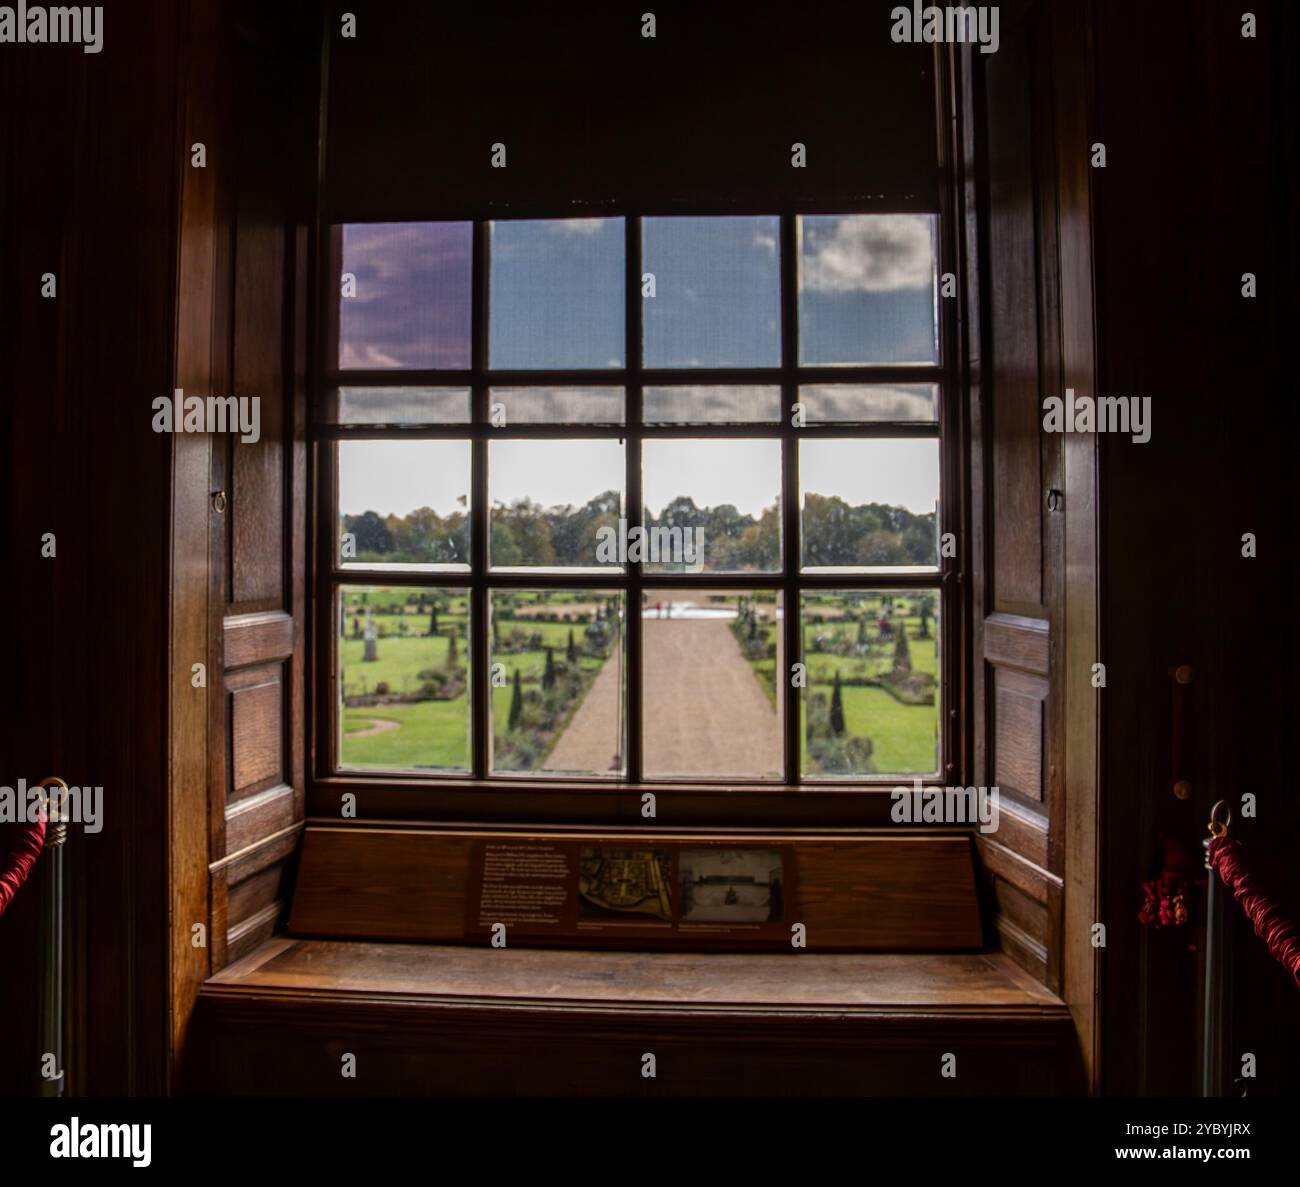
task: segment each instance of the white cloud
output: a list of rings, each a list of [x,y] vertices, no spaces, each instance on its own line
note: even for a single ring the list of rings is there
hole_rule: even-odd
[[[600,218],[577,218],[574,219],[547,220],[546,224],[551,233],[562,234],[576,234],[593,235],[600,231],[605,224],[611,220]]]
[[[817,292],[882,292],[930,287],[933,282],[932,221],[929,215],[859,215],[805,220],[803,227],[804,240],[800,275],[805,289]]]

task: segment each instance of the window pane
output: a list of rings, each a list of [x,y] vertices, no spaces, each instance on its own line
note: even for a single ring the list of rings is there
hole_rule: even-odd
[[[471,453],[468,441],[394,440],[343,441],[338,444],[338,503],[340,518],[339,559],[343,566],[396,569],[467,568],[469,559],[468,504],[469,500]]]
[[[677,217],[645,218],[642,223],[642,270],[654,276],[654,296],[643,295],[643,358],[645,367],[776,367],[780,362],[779,218],[769,217]]]
[[[773,590],[731,592],[680,590],[648,590],[642,594],[644,772],[650,778],[719,776],[780,780],[783,772],[782,711],[785,683],[776,673],[784,671],[780,592]]]
[[[490,592],[491,621],[490,660],[504,681],[493,680],[492,707],[492,771],[619,776],[625,771],[626,701],[626,659],[623,647],[623,594],[612,590],[544,591],[494,590]]]
[[[780,516],[781,446],[779,440],[751,439],[656,439],[643,442],[644,535],[642,554],[630,558],[643,561],[650,572],[772,572],[781,568],[781,520]]]
[[[624,420],[624,390],[617,387],[502,387],[491,389],[489,422],[495,427],[504,428],[521,424],[622,424]]]
[[[933,384],[901,385],[897,386],[828,384],[801,386],[797,398],[804,407],[805,423],[811,426],[829,423],[936,422],[938,414],[938,386]]]
[[[489,365],[496,370],[622,368],[625,358],[624,257],[624,222],[622,218],[501,221],[490,223]]]
[[[800,441],[802,563],[805,570],[833,568],[876,569],[930,569],[938,565],[937,510],[939,491],[939,442],[934,438],[840,439]]]
[[[938,363],[935,279],[937,219],[934,215],[893,214],[889,215],[808,216],[799,217],[799,360],[802,365]]]
[[[803,658],[808,679],[801,712],[803,737],[802,770],[806,775],[937,774],[939,767],[940,672],[938,590],[805,592],[801,597]]]
[[[648,424],[728,424],[775,423],[781,419],[781,389],[775,386],[740,385],[736,386],[669,386],[645,388],[643,392],[643,421]]]
[[[348,369],[423,368],[462,369],[470,367],[472,223],[466,222],[353,224],[342,227],[342,273],[340,288],[338,367]]]
[[[338,408],[337,423],[387,425],[414,424],[468,424],[471,419],[471,392],[469,388],[395,387],[343,387],[338,388]]]
[[[339,766],[344,769],[427,770],[470,770],[469,647],[469,602],[466,590],[432,587],[404,588],[346,585],[338,589]]]
[[[566,440],[505,440],[489,442],[490,563],[493,568],[617,569],[620,562],[610,548],[617,548],[626,472],[625,448],[621,441],[604,439]]]

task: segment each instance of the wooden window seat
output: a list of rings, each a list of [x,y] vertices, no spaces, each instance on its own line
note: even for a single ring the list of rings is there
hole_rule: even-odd
[[[280,938],[215,975],[202,987],[188,1062],[207,1091],[312,1094],[745,1094],[1051,1094],[1077,1090],[1073,1030],[1066,1006],[1002,954],[737,954],[520,949]],[[946,1053],[956,1055],[956,1078],[940,1075]],[[340,1074],[346,1053],[356,1055],[356,1078]],[[656,1057],[655,1079],[642,1077],[642,1056]]]
[[[1075,1090],[1075,1039],[1068,1007],[1004,954],[985,954],[969,835],[794,836],[777,839],[791,848],[810,947],[744,951],[619,948],[555,939],[548,947],[513,941],[502,949],[466,940],[467,910],[475,904],[472,853],[487,840],[528,840],[528,833],[423,827],[321,825],[306,828],[287,937],[275,937],[212,976],[202,987],[185,1057],[194,1085],[216,1093],[641,1095],[660,1094],[1045,1094]],[[356,1056],[356,1078],[341,1075],[346,1054]],[[656,1056],[655,1078],[641,1075],[645,1054]],[[956,1078],[941,1075],[946,1054],[956,1056]],[[636,842],[632,834],[610,834],[611,844]]]

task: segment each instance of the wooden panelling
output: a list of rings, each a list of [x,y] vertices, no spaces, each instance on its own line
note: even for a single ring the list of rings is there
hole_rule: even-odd
[[[929,951],[972,949],[982,946],[970,842],[967,838],[906,836],[853,840],[764,837],[764,842],[793,844],[797,871],[795,893],[812,948]],[[307,829],[289,929],[297,935],[432,941],[463,940],[465,933],[470,856],[475,840],[537,834],[437,832],[431,830],[312,826]],[[601,840],[646,842],[645,835],[607,835]],[[557,839],[571,839],[577,834],[548,834]],[[662,840],[689,840],[665,835]]]
[[[984,624],[984,652],[986,661],[996,666],[1013,667],[1046,676],[1049,670],[1049,625],[1045,620],[997,613],[988,616]]]
[[[998,955],[745,955],[547,951],[275,940],[207,984],[191,1076],[207,1092],[333,1094],[351,1086],[338,1075],[339,1057],[348,1050],[384,1093],[480,1095],[871,1095],[1071,1092],[1078,1088],[1072,1033],[1061,1005],[1006,958]],[[961,1051],[961,1084],[940,1077],[935,1051]],[[658,1072],[652,1081],[640,1076],[641,1054],[654,1050]]]
[[[993,838],[1002,845],[1042,868],[1048,868],[1048,835],[1049,825],[1048,820],[1029,805],[1020,803],[1011,797],[1001,796],[999,800],[998,829]]]
[[[1029,897],[1041,902],[1047,903],[1053,884],[1059,888],[1060,878],[1050,874],[1015,851],[983,837],[978,837],[976,844],[981,865],[990,873],[1014,886]]]
[[[230,923],[226,938],[226,959],[233,961],[245,957],[271,938],[281,925],[287,909],[287,902],[278,900],[237,922]]]
[[[274,833],[281,831],[295,822],[295,805],[294,788],[281,784],[235,802],[226,811],[226,839],[230,852],[235,853]]]
[[[1037,253],[1032,119],[1034,110],[1029,48],[1025,36],[1004,36],[999,52],[984,62],[987,153],[987,329],[990,347],[985,362],[986,399],[991,431],[991,505],[990,574],[994,608],[1038,607],[1043,601],[1040,375],[1038,354]]]
[[[251,790],[259,790],[269,782],[281,782],[284,768],[284,712],[281,665],[244,670],[226,679],[230,694],[231,763],[231,798],[237,798]]]
[[[273,660],[287,658],[293,653],[295,634],[294,617],[281,610],[255,614],[227,617],[224,622],[224,663],[227,670]]]
[[[315,18],[310,8],[292,4],[270,9],[249,4],[241,12],[235,67],[236,175],[227,195],[232,224],[227,243],[228,370],[231,395],[259,400],[260,421],[257,441],[228,438],[214,459],[214,479],[230,496],[220,548],[211,559],[215,626],[223,666],[224,712],[213,718],[209,787],[212,815],[213,963],[216,968],[263,942],[283,922],[305,795],[305,667],[304,658],[306,498],[305,399],[308,300],[307,230],[313,220],[319,41],[308,33]]]
[[[994,781],[1002,791],[1011,790],[1036,800],[1043,799],[1043,764],[1045,720],[1044,705],[1049,687],[1045,679],[1009,669],[995,669],[993,675],[995,736],[993,741]]]
[[[278,863],[252,875],[237,885],[232,884],[228,892],[227,911],[229,921],[233,924],[244,920],[274,903],[282,897],[284,870]]]
[[[991,880],[986,900],[994,939],[1027,968],[1056,988],[1059,969],[1060,919],[1049,906],[1052,885],[1059,885],[1063,847],[1062,683],[1065,677],[1058,646],[1063,622],[1064,509],[1061,434],[1043,431],[1043,399],[1062,393],[1057,158],[1051,33],[1052,5],[1033,0],[1005,9],[999,54],[963,56],[971,81],[965,142],[977,180],[966,196],[978,206],[973,247],[983,309],[978,412],[973,414],[977,512],[986,529],[978,553],[976,652],[984,675],[975,688],[976,781],[998,786],[1003,796],[997,838],[980,838],[978,851]],[[1025,893],[1043,906],[1031,922],[1014,908]],[[1074,509],[1081,518],[1093,513],[1086,504]]]

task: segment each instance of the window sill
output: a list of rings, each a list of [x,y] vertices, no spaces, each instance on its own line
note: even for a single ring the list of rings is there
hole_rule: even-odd
[[[869,1013],[910,1013],[1060,1016],[1067,1007],[1002,953],[876,954],[637,952],[523,948],[501,950],[474,946],[276,938],[208,980],[203,990],[208,996],[246,992],[292,995],[346,995],[390,1001],[420,999],[428,1002],[498,1004],[567,1009],[627,1009]]]

